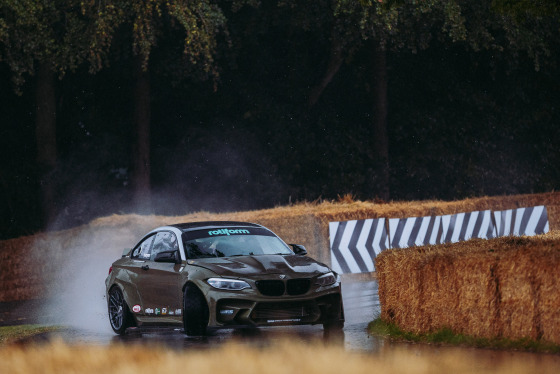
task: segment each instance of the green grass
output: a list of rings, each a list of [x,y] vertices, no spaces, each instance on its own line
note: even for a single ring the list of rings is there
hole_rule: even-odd
[[[475,337],[463,334],[455,333],[450,329],[446,328],[432,333],[418,334],[401,330],[398,326],[382,321],[379,317],[368,325],[369,334],[386,337],[397,340],[433,344],[438,344],[456,346],[465,346],[481,348],[490,348],[497,349],[518,350],[548,353],[560,353],[560,345],[548,342],[525,339],[514,340],[502,338],[495,338],[491,339]]]
[[[4,344],[9,342],[18,340],[24,338],[30,337],[41,333],[54,331],[60,328],[57,326],[31,325],[15,325],[13,326],[6,326],[0,327],[0,344]]]

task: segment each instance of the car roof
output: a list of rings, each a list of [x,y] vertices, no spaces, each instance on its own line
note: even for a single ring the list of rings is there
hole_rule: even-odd
[[[231,221],[203,221],[201,222],[196,222],[184,223],[169,225],[171,227],[175,227],[183,232],[187,232],[197,230],[211,228],[216,228],[239,227],[254,227],[265,228],[261,225],[247,222]]]

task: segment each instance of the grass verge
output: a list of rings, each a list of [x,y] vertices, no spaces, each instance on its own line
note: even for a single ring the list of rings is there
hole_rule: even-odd
[[[0,327],[0,344],[4,344],[33,336],[39,334],[52,331],[59,329],[58,326],[29,325],[15,325],[13,326],[4,326]]]
[[[560,345],[543,341],[536,341],[524,338],[516,340],[501,338],[491,338],[493,339],[475,337],[463,334],[454,333],[451,329],[442,329],[433,333],[417,334],[401,330],[398,326],[382,321],[381,318],[377,318],[368,325],[368,332],[373,335],[387,337],[395,340],[402,341],[455,346],[466,346],[470,347],[512,350],[518,350],[545,353],[552,353],[556,354],[560,353]]]

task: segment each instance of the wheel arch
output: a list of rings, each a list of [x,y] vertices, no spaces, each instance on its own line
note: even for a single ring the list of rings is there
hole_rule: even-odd
[[[205,335],[210,321],[210,307],[209,302],[205,294],[195,282],[189,281],[183,285],[183,323],[186,335]],[[191,293],[189,297],[187,297],[187,293]]]
[[[126,289],[120,282],[113,282],[113,284],[109,287],[108,287],[106,292],[107,298],[107,303],[109,303],[108,297],[110,293],[115,287],[119,289],[121,292],[123,296],[123,298],[131,317],[132,317],[132,321],[134,326],[138,326],[138,321],[136,317],[135,313],[132,312],[132,308],[131,308],[128,296]]]
[[[130,308],[130,306],[127,299],[127,294],[126,290],[124,286],[118,282],[113,282],[113,284],[109,287],[107,289],[107,295],[116,287],[120,289],[121,293],[123,294],[124,300],[128,307]]]
[[[189,281],[186,281],[182,288],[182,290],[183,296],[187,287],[192,287],[196,288],[204,297],[204,294],[201,289],[197,284],[197,283],[192,280],[187,280]]]

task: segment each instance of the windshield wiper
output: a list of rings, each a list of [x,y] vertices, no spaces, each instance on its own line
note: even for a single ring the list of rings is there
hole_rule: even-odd
[[[247,256],[254,256],[254,254],[255,253],[251,252],[248,254],[236,254],[228,256],[228,257],[232,257]]]

